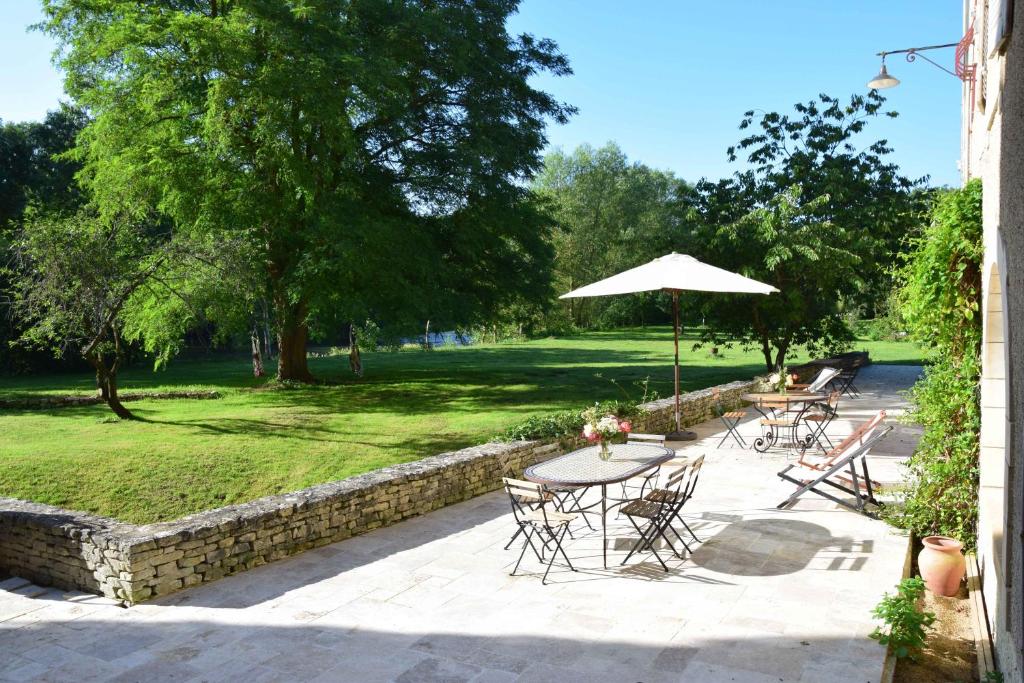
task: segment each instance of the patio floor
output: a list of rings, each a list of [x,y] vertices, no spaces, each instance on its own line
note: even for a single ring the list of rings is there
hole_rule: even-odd
[[[701,441],[675,445],[682,451],[707,454],[703,475],[685,518],[703,541],[666,573],[649,555],[619,567],[632,531],[625,518],[612,522],[608,571],[601,568],[600,534],[580,534],[566,546],[578,573],[555,564],[546,587],[541,585],[536,559],[525,558],[521,576],[507,575],[517,554],[501,549],[513,530],[506,497],[495,493],[207,585],[125,610],[101,598],[26,585],[16,578],[0,583],[0,680],[245,681],[532,681],[699,682],[879,681],[885,649],[866,637],[873,625],[869,609],[901,578],[908,542],[883,523],[811,498],[784,512],[774,508],[791,490],[774,476],[790,456],[781,451],[762,455],[727,445],[716,450],[720,423],[698,425]],[[861,398],[840,403],[842,417],[829,432],[840,435],[881,407],[897,414],[904,404],[897,392],[914,383],[919,367],[872,366],[861,372]],[[919,433],[914,427],[898,426],[871,457],[872,476],[884,482],[900,479],[899,462],[910,453]],[[759,430],[752,411],[740,431],[750,436]]]

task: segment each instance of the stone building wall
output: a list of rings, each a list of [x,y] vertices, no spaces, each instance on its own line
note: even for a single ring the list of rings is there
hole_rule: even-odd
[[[999,669],[1005,680],[1024,680],[1024,457],[1024,428],[1019,416],[1024,413],[1024,393],[1019,382],[1024,373],[1024,346],[1020,342],[1024,318],[1024,97],[1024,0],[966,0],[963,29],[974,28],[969,60],[977,69],[974,87],[963,87],[961,162],[962,179],[981,178],[983,189],[984,258],[982,276],[983,299],[981,303],[983,326],[980,438],[977,545],[987,621]]]
[[[390,467],[291,493],[203,512],[169,522],[139,526],[25,501],[0,498],[0,569],[41,584],[98,593],[131,604],[207,582],[441,508],[499,488],[503,460],[519,471],[536,461],[560,455],[566,448],[558,442],[521,441],[508,443],[493,442]],[[647,414],[636,422],[638,431],[665,432],[674,428],[672,398],[646,404]],[[692,425],[712,417],[712,392],[706,389],[681,396],[683,425]],[[740,394],[759,388],[757,380],[721,385],[722,400],[730,406],[740,405]]]

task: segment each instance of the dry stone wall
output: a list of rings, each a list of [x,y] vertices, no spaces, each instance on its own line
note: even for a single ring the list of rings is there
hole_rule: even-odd
[[[105,403],[104,399],[98,395],[83,395],[49,396],[41,395],[4,399],[0,399],[0,410],[43,410],[94,405]],[[122,402],[163,399],[193,399],[200,400],[221,398],[219,392],[212,390],[175,390],[162,392],[132,392],[119,394],[118,398]]]
[[[140,526],[21,500],[0,498],[0,569],[38,583],[97,593],[131,604],[214,580],[310,549],[329,544],[498,489],[504,460],[520,471],[532,462],[560,455],[565,449],[558,442],[522,441],[509,443],[494,442],[397,465],[291,493],[203,512],[170,522]],[[672,398],[646,404],[647,413],[636,426],[646,432],[670,432],[674,427]],[[683,425],[691,425],[713,416],[710,388],[681,396]],[[721,385],[722,398],[729,406],[741,404],[740,395],[758,388],[757,380]]]

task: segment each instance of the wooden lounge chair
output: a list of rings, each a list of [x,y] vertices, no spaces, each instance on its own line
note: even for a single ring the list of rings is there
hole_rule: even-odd
[[[780,478],[797,486],[796,491],[776,507],[781,509],[792,506],[804,493],[813,492],[838,504],[870,516],[875,517],[866,507],[869,503],[876,506],[882,505],[874,496],[874,490],[880,485],[870,478],[866,458],[871,448],[891,431],[892,427],[882,427],[886,416],[885,411],[881,411],[870,420],[860,426],[837,446],[820,458],[803,453],[797,462],[789,465],[777,474]],[[824,485],[839,490],[853,497],[853,503],[835,496],[822,488]]]

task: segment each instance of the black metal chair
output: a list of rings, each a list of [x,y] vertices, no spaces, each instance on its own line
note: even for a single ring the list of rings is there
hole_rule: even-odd
[[[695,482],[693,475],[694,467],[698,473],[703,461],[703,455],[696,461],[685,465],[669,475],[663,488],[658,488],[647,494],[644,498],[631,501],[621,508],[640,536],[621,564],[625,564],[638,551],[650,551],[667,573],[668,567],[658,552],[655,543],[659,538],[664,541],[676,557],[683,558],[666,534],[666,530],[671,529],[689,553],[690,547],[671,526],[673,519],[677,518],[679,511],[687,498],[687,492],[691,487],[690,482]],[[643,526],[636,520],[644,520]]]
[[[860,397],[860,390],[855,386],[854,382],[863,364],[860,359],[855,359],[848,365],[840,369],[838,374],[833,381],[832,386],[844,394],[853,398]]]
[[[622,482],[621,487],[621,497],[623,501],[627,501],[639,498],[643,498],[646,493],[654,487],[660,472],[660,466],[652,471]],[[666,437],[660,434],[630,433],[627,437],[627,443],[648,444],[665,447]],[[615,516],[619,515],[618,509]]]
[[[838,405],[841,395],[840,390],[833,390],[826,402],[819,402],[812,404],[811,408],[804,414],[803,419],[809,430],[808,447],[812,439],[823,451],[827,452],[834,447],[827,433],[827,429],[838,414]],[[828,444],[828,449],[822,441]]]
[[[543,486],[547,500],[553,501],[559,511],[570,513],[580,512],[581,518],[590,530],[595,531],[585,515],[595,513],[581,504],[581,499],[588,487],[561,487]],[[516,470],[509,455],[503,454],[498,456],[502,472],[502,477],[517,478],[521,476],[521,472]],[[517,531],[510,539],[505,549],[509,548],[521,531]],[[532,465],[544,461],[539,457],[534,457]],[[569,536],[573,537],[572,531],[568,530]]]
[[[721,399],[721,393],[719,388],[715,387],[712,390],[712,397],[714,404],[712,408],[716,415],[727,428],[727,432],[722,438],[716,448],[720,448],[731,435],[742,448],[747,448],[747,445],[739,433],[738,428],[739,425],[746,415],[745,411],[741,410],[727,410]]]
[[[673,515],[673,520],[678,520],[697,543],[701,541],[682,516],[682,508],[692,497],[699,479],[700,472],[706,456],[702,455],[689,464],[686,481],[681,490],[681,498]],[[665,503],[674,501],[669,490],[656,489],[646,496],[648,500]],[[675,534],[689,551],[689,547],[678,533]],[[675,533],[674,527],[668,527]]]
[[[545,551],[550,550],[550,555],[542,579],[542,584],[546,584],[546,579],[557,554],[561,554],[571,571],[576,571],[564,550],[562,544],[570,523],[577,518],[577,515],[547,509],[546,503],[550,502],[543,487],[539,484],[527,481],[503,477],[503,482],[511,503],[514,518],[524,537],[522,549],[510,575],[515,575],[528,548],[532,548],[539,561],[544,563]]]

